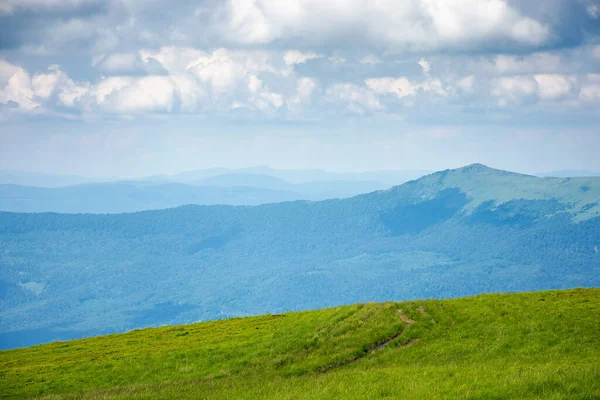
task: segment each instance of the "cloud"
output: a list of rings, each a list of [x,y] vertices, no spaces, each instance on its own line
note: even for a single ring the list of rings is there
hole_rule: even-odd
[[[419,87],[420,86],[414,84],[405,77],[398,78],[385,77],[381,78],[372,78],[365,81],[367,87],[377,93],[383,94],[384,93],[390,93],[395,95],[400,98],[407,96],[411,96],[415,94]]]
[[[153,58],[149,57],[142,59],[140,54],[136,52],[130,53],[114,53],[103,56],[97,57],[93,64],[95,68],[103,74],[112,75],[140,75],[144,74],[153,75],[166,74],[167,72],[158,61]]]
[[[284,4],[276,0],[228,0],[225,7],[226,27],[223,31],[228,39],[243,44],[264,44],[279,40],[299,40],[309,44],[324,43],[335,43],[339,45],[342,40],[349,37],[374,44],[385,45],[406,50],[434,50],[443,48],[464,49],[474,49],[491,48],[492,40],[495,46],[504,43],[525,47],[536,47],[546,44],[551,38],[551,30],[549,26],[533,18],[522,15],[519,9],[502,0],[464,0],[453,2],[442,0],[409,0],[400,4],[392,0],[382,0],[377,2],[358,0],[351,3],[341,2],[325,2],[313,0],[290,0]]]
[[[505,54],[496,56],[494,62],[496,71],[502,74],[529,73],[546,72],[555,72],[561,69],[562,59],[559,54],[543,53],[534,53],[534,54],[522,56],[506,55]]]
[[[254,93],[259,92],[262,87],[262,81],[255,75],[250,75],[248,79],[248,87],[251,92]]]
[[[315,89],[317,85],[314,79],[305,77],[298,80],[297,87],[297,94],[301,99],[305,99],[309,98]]]
[[[0,104],[17,107],[24,110],[33,110],[39,106],[33,99],[33,91],[29,74],[24,69],[7,62],[7,61],[0,59]]]
[[[348,110],[354,113],[361,114],[383,109],[384,107],[374,92],[361,86],[349,83],[331,85],[326,91],[325,100],[332,103],[341,103],[345,104]]]
[[[48,69],[48,73],[36,74],[31,80],[35,96],[41,99],[47,100],[56,95],[58,104],[67,107],[73,107],[75,103],[83,99],[85,95],[89,92],[89,83],[78,84],[68,77],[64,72],[60,70],[59,66],[51,65]]]
[[[538,86],[536,80],[528,76],[513,76],[509,77],[501,77],[493,82],[491,94],[499,99],[497,104],[502,107],[511,104],[518,104],[526,99],[530,99],[536,94]]]
[[[474,85],[475,80],[475,76],[473,75],[469,75],[459,80],[456,84],[457,87],[461,89],[464,93],[473,93],[474,91],[475,83]]]
[[[541,100],[556,100],[566,96],[572,92],[575,84],[576,83],[575,78],[557,74],[538,74],[533,76],[538,85],[538,95]]]
[[[589,74],[585,77],[586,81],[581,88],[580,95],[580,99],[585,102],[600,102],[600,74]]]
[[[429,75],[431,69],[430,65],[431,64],[424,59],[421,59],[418,64],[421,66],[425,75]]]
[[[418,63],[427,79],[420,81],[412,81],[405,77],[394,78],[390,77],[370,78],[365,80],[366,86],[378,94],[392,94],[399,98],[417,95],[420,92],[431,93],[439,95],[448,95],[439,78],[430,76],[431,67],[428,61],[421,59]]]
[[[214,93],[223,93],[231,90],[242,82],[243,82],[247,75],[259,72],[268,72],[277,73],[277,71],[271,64],[271,54],[264,52],[230,51],[220,48],[209,54],[203,54],[193,60],[186,66],[186,70],[198,77],[200,81],[210,86]]]
[[[288,65],[302,64],[307,62],[307,61],[321,57],[321,56],[317,54],[312,52],[308,52],[304,53],[296,50],[289,50],[291,51],[286,51],[283,57],[285,64]]]
[[[360,61],[361,64],[374,65],[380,64],[382,62],[380,58],[372,54],[371,54],[362,58]]]
[[[23,11],[40,13],[41,12],[59,12],[74,11],[86,6],[97,5],[102,2],[99,0],[3,0],[0,3],[0,14],[11,15],[17,12]]]

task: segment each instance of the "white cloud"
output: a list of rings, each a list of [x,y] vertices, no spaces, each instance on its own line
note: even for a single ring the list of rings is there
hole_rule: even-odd
[[[533,76],[538,85],[538,95],[541,100],[556,100],[566,96],[572,92],[575,82],[575,78],[557,74],[538,74]]]
[[[248,79],[248,87],[251,92],[254,93],[259,92],[262,87],[262,81],[255,75],[250,75]]]
[[[439,79],[428,76],[426,80],[421,82],[414,82],[405,77],[395,78],[390,77],[372,78],[365,80],[365,84],[372,90],[380,94],[393,94],[400,98],[417,95],[418,91],[429,92],[441,95],[446,95],[447,93]],[[423,69],[429,71],[429,63],[425,62],[424,63]]]
[[[17,105],[20,109],[27,110],[33,110],[40,105],[33,100],[33,92],[29,75],[24,69],[7,62],[7,61],[0,59],[0,104],[9,105]]]
[[[382,62],[380,58],[372,54],[364,57],[360,60],[360,63],[363,64],[374,65],[381,64]]]
[[[595,46],[592,52],[593,57],[597,59],[600,59],[600,45],[596,45],[598,46]]]
[[[377,44],[385,44],[410,50],[426,49],[430,50],[446,47],[462,48],[485,47],[493,40],[506,40],[525,46],[538,46],[551,38],[549,28],[538,21],[520,14],[518,10],[503,0],[462,0],[450,2],[445,0],[410,0],[400,3],[394,0],[380,0],[376,2],[365,0],[358,0],[350,3],[342,1],[290,0],[283,3],[278,0],[229,0],[226,4],[227,20],[223,32],[229,39],[242,43],[267,43],[272,41],[292,38],[311,43],[323,43],[338,41],[347,36],[349,32]]]
[[[585,101],[600,101],[600,84],[587,84],[582,87],[580,93],[580,98]]]
[[[135,78],[121,77],[112,77],[100,80],[93,88],[91,91],[92,96],[94,97],[97,103],[101,105],[108,102],[109,98],[112,94],[117,92],[124,88],[133,84]]]
[[[255,98],[255,103],[260,110],[266,110],[272,106],[276,109],[283,107],[284,101],[282,95],[277,93],[271,92],[263,92],[256,100]]]
[[[169,73],[173,74],[182,73],[186,71],[191,63],[195,60],[201,59],[203,57],[211,57],[208,53],[198,49],[187,47],[179,47],[169,46],[167,47],[161,47],[158,51],[144,50],[140,50],[139,54],[142,61],[147,63],[151,59],[158,61]]]
[[[56,65],[53,65],[48,68],[48,73],[40,74],[36,74],[31,80],[34,91],[34,95],[38,98],[46,100],[55,95],[57,96],[58,103],[67,107],[72,107],[85,96],[89,91],[89,83],[77,84],[71,79]]]
[[[520,103],[525,99],[530,98],[536,94],[538,87],[536,80],[528,76],[513,76],[509,77],[502,77],[495,80],[492,84],[492,88],[491,95],[499,99],[497,104],[502,107],[511,104],[516,104]]]
[[[524,56],[504,55],[498,55],[494,61],[495,68],[498,73],[505,74],[543,73],[544,72],[550,73],[559,71],[562,65],[562,60],[560,56],[556,54],[546,53],[535,53],[533,54]]]
[[[425,75],[429,75],[431,69],[430,64],[429,62],[424,59],[421,59],[418,64],[421,66]]]
[[[327,101],[336,103],[338,102],[345,103],[350,111],[360,114],[366,113],[364,111],[376,111],[384,108],[375,94],[375,93],[361,86],[349,83],[345,83],[341,84],[334,84],[327,89],[325,98]]]
[[[310,97],[316,87],[316,83],[314,79],[305,77],[300,79],[299,80],[297,84],[297,92],[298,96],[302,99],[306,99]]]
[[[167,112],[172,111],[177,97],[175,84],[170,78],[161,76],[151,76],[130,80],[128,85],[122,85],[114,86],[109,95],[104,98],[105,108],[109,111],[126,113],[141,112]]]
[[[407,96],[411,96],[415,94],[419,86],[414,84],[405,77],[398,78],[385,77],[381,78],[371,78],[366,80],[365,82],[368,88],[380,94],[387,93],[395,94],[399,98]]]
[[[201,82],[209,85],[212,89],[214,93],[224,93],[232,90],[249,75],[267,71],[277,73],[276,69],[271,64],[271,56],[268,52],[230,51],[226,49],[218,49],[210,54],[204,54],[189,62],[186,69],[199,78]]]
[[[286,65],[292,65],[306,63],[307,61],[321,57],[321,56],[313,52],[302,52],[295,50],[289,50],[291,51],[286,51],[283,57],[284,61]]]
[[[45,99],[49,98],[56,88],[59,77],[56,66],[51,66],[49,69],[56,72],[48,74],[38,74],[32,79],[32,83],[34,90],[35,96]]]
[[[600,101],[600,74],[587,74],[585,78],[586,78],[586,82],[582,86],[580,92],[580,99],[586,102],[591,102]]]
[[[475,79],[474,75],[470,75],[460,79],[457,83],[457,85],[463,92],[468,93],[473,93],[474,89],[474,85]]]
[[[157,68],[160,69],[158,60],[157,60],[144,53],[145,59],[142,59],[141,54],[134,52],[130,53],[114,53],[104,56],[95,56],[92,63],[95,68],[104,74],[111,75],[136,74],[145,73],[152,74],[158,72]]]

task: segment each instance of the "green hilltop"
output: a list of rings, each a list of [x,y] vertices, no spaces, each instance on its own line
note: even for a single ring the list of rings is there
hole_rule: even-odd
[[[83,399],[268,399],[377,399],[381,398],[426,399],[468,398],[473,399],[600,399],[600,289],[577,289],[573,290],[506,294],[490,294],[458,299],[358,304],[319,310],[233,319],[187,325],[146,329],[119,334],[0,352],[0,396],[4,398]]]

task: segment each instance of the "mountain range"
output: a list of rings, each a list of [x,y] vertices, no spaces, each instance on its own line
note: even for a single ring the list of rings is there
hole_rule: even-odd
[[[365,173],[332,173],[324,171],[295,171],[277,170],[263,167],[236,170],[218,169],[192,171],[170,176],[152,176],[133,181],[109,180],[102,182],[90,182],[78,176],[11,172],[0,173],[0,211],[27,212],[94,213],[119,213],[162,209],[192,204],[199,205],[256,205],[295,200],[319,200],[350,197],[356,195],[389,188],[394,184],[422,176],[424,171],[389,171]]]
[[[110,215],[0,212],[0,345],[7,348],[129,330],[140,327],[182,323],[264,313],[317,308],[358,302],[453,297],[484,293],[600,286],[600,178],[542,178],[492,169],[477,163],[463,168],[438,172],[392,188],[348,198],[322,201],[295,201],[255,206],[186,206],[162,210]]]

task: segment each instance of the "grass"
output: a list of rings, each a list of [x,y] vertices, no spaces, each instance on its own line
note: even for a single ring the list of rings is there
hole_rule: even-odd
[[[141,330],[127,333],[0,352],[0,398],[84,399],[234,399],[377,399],[381,398],[424,399],[468,398],[473,399],[600,399],[600,289],[577,289],[564,291],[484,295],[461,299],[361,304],[328,309]]]

